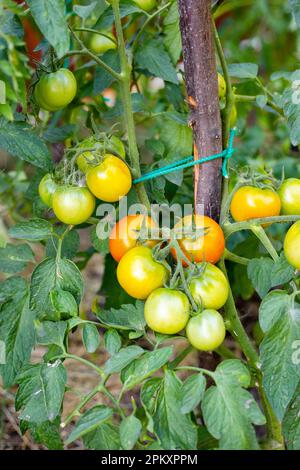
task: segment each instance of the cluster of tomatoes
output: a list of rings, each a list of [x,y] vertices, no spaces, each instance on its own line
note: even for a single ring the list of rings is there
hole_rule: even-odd
[[[150,230],[157,225],[150,216],[138,215],[130,215],[120,220],[113,228],[110,235],[110,253],[118,263],[117,272],[117,277],[120,284],[129,295],[135,298],[145,300],[144,313],[147,325],[154,331],[161,334],[176,334],[185,328],[188,340],[197,349],[207,351],[215,349],[223,342],[225,335],[225,326],[223,318],[217,310],[223,307],[227,300],[229,291],[228,282],[222,271],[214,265],[221,257],[224,251],[225,243],[223,232],[220,226],[210,218],[205,216],[186,216],[179,221],[173,229],[178,232],[182,229],[182,236],[178,240],[179,247],[184,256],[181,261],[186,267],[190,261],[198,266],[193,277],[187,279],[188,289],[198,310],[193,312],[190,300],[186,293],[179,288],[169,288],[167,284],[171,270],[166,262],[155,258],[152,248],[157,244],[157,240],[149,240],[144,244],[139,244],[139,232],[143,226]],[[184,228],[190,228],[193,224],[195,229],[205,229],[201,236],[184,235]],[[171,254],[178,262],[176,250],[171,248]]]
[[[125,150],[122,141],[115,136],[111,136],[109,142],[109,147],[113,153],[104,153],[103,157],[100,153],[97,157],[97,146],[102,145],[93,137],[84,140],[77,150],[78,155],[76,159],[77,166],[85,176],[83,185],[58,184],[53,175],[47,174],[43,177],[39,185],[39,194],[42,200],[47,206],[52,208],[57,218],[62,222],[69,225],[76,225],[84,223],[93,213],[95,208],[95,197],[106,202],[115,202],[128,193],[132,184],[132,180],[130,171],[124,160],[125,154]],[[84,151],[80,152],[80,147],[85,148],[91,148],[92,150]]]
[[[263,188],[251,186],[243,186],[236,191],[233,196],[230,207],[232,217],[236,222],[244,221],[256,218],[275,217],[279,215],[300,215],[300,179],[294,178],[290,178],[283,181],[277,192],[273,189],[269,188]],[[297,221],[291,226],[286,235],[284,242],[284,252],[287,259],[290,264],[297,269],[300,269],[300,221]]]

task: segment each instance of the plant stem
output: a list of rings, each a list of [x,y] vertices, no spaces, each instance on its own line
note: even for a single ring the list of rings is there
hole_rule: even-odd
[[[256,96],[242,95],[235,95],[235,101],[238,102],[252,102],[256,101]],[[283,112],[281,108],[280,108],[270,99],[268,99],[267,104],[270,107],[275,110],[279,114],[283,116]]]
[[[176,367],[176,370],[187,370],[201,372],[213,378],[214,378],[214,374],[213,372],[206,369],[196,367],[192,366],[179,366],[181,367]]]
[[[87,32],[99,35],[108,39],[116,44],[116,40],[112,37],[107,34],[104,33],[104,32],[92,29],[93,28],[87,28],[84,27],[80,28],[74,28],[74,31],[80,31]]]
[[[81,357],[71,354],[68,353],[63,356],[67,359],[72,359],[76,361],[80,362],[85,365],[93,369],[102,377],[104,376],[104,373],[102,369],[91,362]]]
[[[188,345],[185,349],[183,349],[181,353],[169,364],[169,368],[171,369],[175,369],[185,358],[188,354],[190,354],[193,350],[194,349],[192,345]]]
[[[300,219],[300,215],[292,215],[288,216],[282,215],[284,216],[279,216],[260,218],[252,219],[248,221],[239,222],[233,223],[225,223],[222,228],[226,237],[227,238],[234,233],[239,231],[246,230],[251,230],[253,226],[258,226],[264,224],[268,225],[274,223],[285,223],[294,222]]]
[[[234,359],[238,358],[236,356],[230,349],[223,345],[222,345],[213,351],[216,353],[220,355],[220,357],[224,358],[225,359]]]
[[[250,259],[243,257],[239,256],[225,248],[224,254],[224,258],[227,260],[246,266],[249,263]]]
[[[61,427],[63,428],[65,427],[72,421],[73,417],[78,415],[81,409],[82,408],[100,391],[99,389],[99,385],[96,386],[96,387],[92,389],[90,393],[86,395],[74,409],[67,417],[63,423],[61,423]]]
[[[125,45],[120,14],[119,4],[119,0],[112,0],[112,5],[114,14],[116,31],[118,42],[118,50],[120,59],[121,71],[120,78],[121,76],[120,85],[124,111],[124,120],[127,130],[129,150],[129,155],[134,176],[137,177],[141,176],[140,163],[135,131],[135,126],[133,114],[132,101],[130,88],[131,80],[131,66],[128,61],[126,53]],[[140,202],[146,206],[149,212],[150,210],[150,203],[143,184],[137,184],[135,187]]]
[[[261,242],[274,261],[276,261],[279,257],[279,256],[276,251],[269,238],[262,227],[260,226],[254,226],[250,228],[252,229],[251,230],[254,234]]]

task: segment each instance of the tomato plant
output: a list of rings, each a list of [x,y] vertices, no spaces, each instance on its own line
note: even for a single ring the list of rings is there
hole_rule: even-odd
[[[47,0],[1,1],[0,17],[0,350],[1,448],[90,449],[107,452],[132,450],[149,455],[156,451],[299,449],[300,227],[300,195],[298,71],[295,66],[299,39],[299,2],[242,2],[194,0],[143,0],[75,1]]]

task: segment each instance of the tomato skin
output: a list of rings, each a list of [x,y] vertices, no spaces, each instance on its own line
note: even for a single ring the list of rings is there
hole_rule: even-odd
[[[131,174],[126,164],[119,158],[111,154],[106,154],[102,163],[89,169],[86,175],[87,186],[96,197],[106,202],[115,202],[128,193],[132,184]]]
[[[82,224],[92,215],[95,208],[95,198],[86,187],[66,186],[59,186],[53,195],[52,204],[53,210],[57,218],[65,224],[72,225]]]
[[[223,232],[220,226],[214,220],[207,216],[198,215],[194,215],[194,223],[197,228],[208,228],[208,233],[194,240],[190,237],[184,237],[178,240],[180,247],[188,259],[197,263],[205,261],[215,264],[221,257],[225,248],[225,241]],[[183,227],[187,228],[192,226],[192,215],[188,215],[179,221],[175,226],[176,229]],[[173,258],[176,259],[176,253],[173,248],[171,251]],[[183,261],[183,266],[187,263]]]
[[[91,168],[90,164],[94,162],[94,157],[92,151],[87,151],[79,154],[76,160],[77,165],[82,172],[85,173]],[[109,140],[109,145],[111,152],[116,152],[116,154],[125,159],[125,148],[123,142],[119,138],[114,135],[112,135]],[[101,144],[101,142],[98,142],[96,138],[93,136],[83,140],[78,147],[89,147],[91,148],[97,145]]]
[[[219,268],[210,263],[206,263],[204,271],[198,277],[192,278],[189,284],[189,288],[192,296],[197,303],[204,309],[212,309],[217,310],[224,306],[227,300],[229,293],[229,286],[227,278]]]
[[[157,4],[157,0],[132,0],[133,4],[134,3],[140,8],[146,11],[147,12],[151,11]]]
[[[38,191],[41,199],[48,207],[52,207],[52,202],[53,196],[57,188],[57,185],[53,179],[52,175],[49,173],[45,175],[44,175],[39,184]]]
[[[36,86],[35,93],[36,100],[41,107],[49,111],[54,111],[66,107],[75,97],[77,90],[77,83],[75,77],[71,71],[67,69],[62,68],[53,73],[46,74],[41,78]]]
[[[290,179],[285,180],[281,186],[278,191],[279,196],[281,200],[281,213],[285,215],[300,215],[300,179],[292,178],[288,178]]]
[[[109,246],[110,252],[113,258],[118,262],[119,262],[126,252],[137,245],[138,241],[137,239],[139,235],[138,231],[142,228],[149,228],[158,226],[151,217],[140,214],[136,215],[130,215],[123,218],[118,222],[114,226],[110,234],[109,241]],[[150,247],[155,246],[155,241],[149,239],[146,244]]]
[[[218,74],[218,86],[219,98],[224,98],[226,94],[226,83],[224,78],[219,72]]]
[[[128,251],[122,258],[119,263],[117,269],[117,277],[120,284],[125,291],[131,296],[138,299],[146,299],[152,291],[164,285],[168,277],[168,271],[164,265],[154,260],[151,249],[149,247],[141,246],[137,246]]]
[[[154,331],[163,334],[175,334],[182,330],[186,325],[189,319],[190,305],[188,298],[185,293],[177,290],[165,288],[158,288],[150,294],[146,301],[144,309],[144,314],[147,325]]]
[[[249,186],[243,186],[236,191],[232,199],[230,206],[231,215],[236,222],[243,221],[255,218],[259,218],[277,216],[280,214],[281,202],[277,193],[271,189],[265,189]]]
[[[289,263],[294,267],[299,270],[300,268],[300,221],[296,221],[289,229],[285,237],[284,244],[284,253]]]
[[[207,309],[190,319],[187,325],[186,330],[187,337],[190,343],[197,349],[203,351],[210,351],[215,349],[221,345],[225,338],[226,331],[224,321],[220,313],[212,309]]]
[[[99,35],[101,34],[95,34],[97,33],[92,34],[89,42],[89,46],[92,52],[98,55],[102,55],[103,54],[109,50],[113,50],[117,48],[117,46],[116,41],[114,36],[111,32],[107,31],[103,31],[104,35],[106,36]]]

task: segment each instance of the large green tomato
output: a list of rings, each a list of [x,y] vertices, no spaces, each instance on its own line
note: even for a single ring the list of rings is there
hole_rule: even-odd
[[[229,292],[229,286],[226,277],[220,269],[211,263],[206,263],[204,271],[197,277],[193,278],[189,284],[190,291],[195,301],[204,309],[213,309],[217,310],[224,306],[227,300]]]
[[[153,331],[164,334],[175,334],[182,330],[186,325],[189,318],[190,304],[188,298],[185,293],[177,290],[165,288],[158,288],[151,293],[147,299],[145,304],[144,313],[145,319],[147,324]]]
[[[285,215],[300,215],[300,179],[293,178],[289,178],[283,182],[278,192],[279,196],[281,200],[281,213]]]
[[[44,75],[39,81],[35,89],[35,97],[40,107],[49,111],[54,111],[66,107],[75,97],[77,90],[77,83],[72,71],[62,68],[55,72]]]
[[[295,222],[289,229],[285,237],[284,244],[284,252],[287,259],[290,264],[294,267],[299,270],[300,268],[300,221]]]
[[[157,4],[157,0],[132,0],[133,4],[134,3],[140,8],[148,12],[152,10]]]
[[[86,187],[70,186],[59,186],[53,195],[52,204],[53,210],[57,218],[64,223],[68,225],[75,225],[84,223],[93,213],[95,206],[95,198]]]
[[[117,48],[117,44],[114,36],[111,32],[107,31],[102,31],[105,35],[106,36],[96,33],[92,34],[90,39],[89,46],[92,52],[93,52],[98,55],[99,55],[103,54],[109,50],[112,50]]]
[[[215,349],[223,343],[226,332],[225,325],[222,316],[216,310],[208,309],[195,316],[190,319],[187,325],[186,330],[187,337],[190,343],[197,349],[203,351],[210,351]]]
[[[48,173],[41,180],[39,184],[38,190],[41,199],[47,206],[52,207],[52,202],[53,196],[57,188],[57,184],[56,183],[53,179],[52,175]]]

